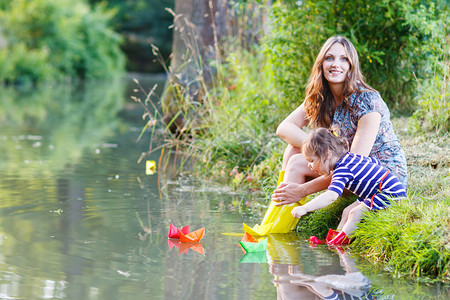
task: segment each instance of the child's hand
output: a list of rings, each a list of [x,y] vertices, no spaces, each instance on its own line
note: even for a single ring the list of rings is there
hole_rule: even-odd
[[[302,206],[298,206],[294,208],[291,212],[292,216],[296,218],[299,218],[307,214],[309,212]]]

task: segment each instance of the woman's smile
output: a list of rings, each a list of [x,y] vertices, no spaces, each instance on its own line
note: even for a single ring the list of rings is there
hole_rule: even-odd
[[[326,80],[331,84],[340,84],[344,82],[347,76],[347,74],[350,68],[350,64],[348,59],[347,54],[343,45],[339,43],[335,43],[330,48],[326,54],[323,63],[323,72]]]

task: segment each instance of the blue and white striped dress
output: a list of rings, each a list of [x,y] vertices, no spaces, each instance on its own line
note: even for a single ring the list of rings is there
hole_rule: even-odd
[[[345,188],[359,196],[358,201],[362,203],[371,210],[377,210],[385,208],[390,205],[390,200],[397,199],[402,199],[406,198],[406,189],[396,176],[383,167],[377,159],[371,157],[367,157],[348,152],[336,163],[333,170],[331,183],[327,189],[335,192],[340,196]]]

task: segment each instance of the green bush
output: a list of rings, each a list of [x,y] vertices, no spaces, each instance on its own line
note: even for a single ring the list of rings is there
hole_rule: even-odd
[[[430,61],[430,65],[433,69],[428,76],[418,84],[418,93],[416,97],[418,104],[418,108],[414,113],[411,119],[411,125],[415,131],[429,131],[433,130],[437,132],[446,133],[450,128],[450,110],[449,101],[450,95],[448,82],[450,73],[449,70],[449,62],[448,54],[450,50],[448,39],[447,42],[443,44],[444,53],[433,61]]]
[[[53,0],[20,0],[14,1],[0,0],[0,16],[2,34],[6,42],[3,50],[15,55],[13,50],[20,44],[21,50],[28,51],[32,54],[28,61],[36,65],[40,64],[47,65],[47,69],[53,69],[52,78],[57,80],[63,77],[82,78],[102,78],[111,77],[124,69],[124,57],[119,48],[120,42],[119,36],[107,25],[113,15],[111,11],[107,11],[101,6],[96,6],[93,10],[82,0],[61,1]],[[24,69],[19,65],[10,65],[18,78],[24,77],[36,82],[47,80],[47,76],[40,77],[41,72],[37,72],[31,77],[28,70],[23,70],[23,74],[19,73]],[[7,82],[9,78],[1,77],[0,81]],[[32,53],[41,53],[38,56]],[[20,64],[17,58],[15,61]],[[35,62],[30,61],[35,58]]]
[[[22,43],[20,43],[8,48],[0,49],[0,77],[4,83],[18,83],[22,85],[29,85],[39,80],[50,80],[55,74],[55,70],[47,63],[48,59],[48,52],[42,49],[30,50]]]
[[[278,107],[274,100],[274,91],[268,83],[269,76],[265,69],[265,56],[259,52],[259,48],[255,46],[252,50],[247,50],[240,48],[239,51],[229,52],[222,66],[224,80],[217,83],[208,95],[212,101],[204,101],[203,106],[196,106],[196,115],[200,120],[201,128],[195,128],[191,131],[194,137],[189,146],[200,154],[202,163],[201,168],[204,174],[211,179],[211,172],[216,176],[227,176],[235,166],[239,173],[243,172],[248,174],[253,166],[256,166],[272,155],[273,147],[281,142],[275,134],[275,130],[280,118]]]

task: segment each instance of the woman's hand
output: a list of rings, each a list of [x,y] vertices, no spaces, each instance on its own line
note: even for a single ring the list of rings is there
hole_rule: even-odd
[[[278,206],[294,203],[298,201],[307,196],[307,194],[303,184],[299,184],[291,182],[282,182],[275,190],[272,196],[272,201],[276,202],[275,205]]]
[[[293,217],[298,218],[299,218],[307,214],[308,212],[304,206],[298,206],[293,209],[292,209],[291,213]]]

